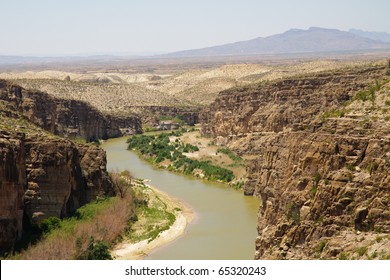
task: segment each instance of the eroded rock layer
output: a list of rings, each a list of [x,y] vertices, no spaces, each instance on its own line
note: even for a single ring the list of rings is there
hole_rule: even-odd
[[[8,102],[12,109],[20,113],[30,121],[46,130],[58,135],[70,137],[81,137],[90,141],[101,139],[106,139],[112,137],[117,137],[122,135],[138,133],[142,132],[141,123],[140,119],[136,116],[130,117],[122,117],[106,116],[86,103],[81,101],[59,99],[52,97],[46,93],[30,91],[23,89],[22,87],[13,85],[3,80],[0,80],[0,99]]]
[[[36,223],[48,217],[53,216],[62,218],[68,216],[81,206],[99,197],[115,194],[115,189],[106,169],[106,159],[105,152],[97,147],[89,145],[77,145],[68,140],[41,134],[13,135],[4,131],[0,133],[0,229],[0,251],[7,251],[20,238],[23,231],[23,214]]]
[[[18,239],[22,238],[24,222],[31,220],[38,223],[44,219],[53,216],[62,218],[68,216],[81,206],[101,196],[110,196],[115,194],[115,188],[106,170],[106,155],[104,151],[96,146],[89,144],[76,144],[70,140],[52,134],[72,136],[70,132],[74,129],[75,136],[84,137],[90,140],[107,137],[122,135],[120,128],[130,125],[129,129],[137,129],[141,126],[130,119],[114,119],[102,115],[88,105],[81,102],[66,101],[54,99],[43,93],[33,93],[16,86],[0,81],[0,253],[10,251]]]
[[[22,225],[24,204],[23,203],[23,199],[26,183],[26,175],[24,151],[23,135],[17,135],[17,137],[12,137],[7,133],[1,131],[0,134],[0,214],[0,252],[11,248],[15,241],[21,238],[23,228]]]
[[[300,259],[325,258],[388,258],[390,254],[390,119],[389,111],[390,99],[389,70],[380,65],[319,74],[224,91],[201,115],[203,133],[214,136],[218,142],[227,144],[247,159],[248,179],[244,187],[245,194],[258,196],[262,202],[258,216],[256,248],[255,258]]]

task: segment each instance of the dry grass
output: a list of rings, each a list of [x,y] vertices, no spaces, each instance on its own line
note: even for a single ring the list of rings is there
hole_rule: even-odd
[[[128,223],[134,212],[133,197],[130,192],[126,192],[123,198],[117,197],[106,199],[100,202],[93,202],[79,209],[81,219],[73,218],[63,221],[61,227],[52,231],[41,241],[21,253],[18,258],[22,259],[41,260],[76,259],[82,253],[86,251],[91,236],[96,241],[103,241],[109,244],[113,244],[119,237],[125,233]]]

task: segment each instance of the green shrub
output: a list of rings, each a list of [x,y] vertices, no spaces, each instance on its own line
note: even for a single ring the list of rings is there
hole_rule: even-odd
[[[360,257],[361,257],[367,253],[368,249],[367,247],[361,247],[359,248],[358,248],[356,252],[357,252]]]
[[[217,151],[217,153],[221,153],[225,154],[231,159],[236,162],[239,162],[243,160],[242,158],[238,156],[232,151],[226,148],[218,148]]]
[[[323,113],[322,118],[323,119],[333,118],[337,118],[344,117],[347,112],[349,111],[344,108],[340,108],[342,109],[332,109]]]
[[[320,253],[322,253],[328,242],[327,240],[323,240],[323,242],[322,240],[318,246],[317,251]]]
[[[203,161],[193,160],[186,157],[182,154],[185,153],[200,151],[197,146],[189,144],[182,144],[178,142],[170,143],[169,137],[173,134],[162,133],[157,136],[153,136],[137,135],[133,136],[127,140],[128,145],[128,149],[136,149],[142,154],[152,158],[155,163],[159,163],[169,158],[173,163],[170,168],[171,169],[175,168],[180,169],[186,174],[191,174],[196,169],[201,169],[204,173],[207,180],[217,180],[225,182],[229,182],[234,179],[234,175],[232,171],[227,169],[212,165],[209,161]],[[241,159],[236,156],[236,160]]]
[[[48,233],[57,228],[60,228],[61,226],[61,219],[57,217],[51,216],[53,217],[49,217],[43,220],[40,225],[41,230],[45,233]]]
[[[316,172],[313,178],[313,186],[317,189],[319,183],[321,179],[321,175],[317,172]]]
[[[95,242],[93,237],[91,237],[90,236],[88,245],[86,250],[82,252],[79,253],[76,257],[76,259],[81,260],[112,260],[112,257],[109,252],[109,248],[107,244],[105,242],[101,241],[97,241]],[[78,239],[76,242],[76,247],[80,248],[80,243]]]
[[[349,254],[344,252],[342,252],[339,254],[339,258],[337,259],[342,260],[348,260],[349,258]]]
[[[354,99],[357,100],[364,101],[362,102],[369,101],[374,102],[376,98],[376,92],[380,90],[382,86],[382,84],[378,81],[376,81],[375,85],[371,86],[368,90],[360,91],[356,94]]]
[[[355,172],[355,166],[352,164],[347,163],[346,166],[346,167],[348,170],[353,172],[354,170]]]
[[[287,217],[291,219],[294,223],[296,225],[300,223],[300,211],[299,207],[292,202],[288,202],[286,205],[286,209]]]
[[[187,153],[192,152],[199,151],[199,148],[197,146],[189,144],[185,144],[184,149],[183,147],[183,152]]]

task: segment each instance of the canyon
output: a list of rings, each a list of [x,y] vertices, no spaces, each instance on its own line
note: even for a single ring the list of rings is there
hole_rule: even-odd
[[[56,217],[63,218],[70,215],[81,206],[101,196],[114,195],[116,191],[106,169],[106,157],[105,152],[96,146],[89,144],[78,144],[58,135],[73,137],[72,132],[88,141],[99,138],[121,136],[120,125],[124,125],[136,131],[140,129],[139,120],[133,118],[123,119],[109,119],[85,103],[59,100],[39,92],[31,92],[19,87],[0,80],[0,103],[1,107],[0,142],[0,191],[0,206],[1,220],[0,247],[2,252],[10,251],[23,234],[24,228],[27,224],[39,222],[48,217]]]
[[[320,73],[312,75],[308,74],[286,79],[230,89],[220,93],[214,102],[201,113],[202,133],[214,137],[218,143],[228,146],[247,159],[247,179],[244,188],[245,195],[254,195],[262,199],[258,215],[256,249],[255,259],[335,259],[388,258],[390,223],[389,159],[390,151],[389,126],[390,84],[388,63],[381,63]]]
[[[27,222],[39,222],[50,216],[63,218],[70,215],[79,207],[99,197],[117,193],[115,187],[107,172],[105,152],[91,142],[127,135],[142,133],[146,125],[155,125],[165,119],[179,119],[190,126],[200,122],[202,135],[219,146],[226,146],[245,160],[246,169],[243,190],[244,195],[257,197],[261,201],[257,220],[256,259],[390,259],[390,210],[389,172],[390,148],[389,114],[390,106],[390,63],[382,60],[373,62],[363,61],[316,61],[300,63],[288,62],[283,65],[231,65],[207,67],[182,73],[127,75],[121,76],[121,82],[110,74],[96,74],[99,79],[106,77],[112,80],[85,81],[83,74],[71,75],[71,80],[59,80],[57,72],[54,78],[42,79],[42,74],[20,73],[5,75],[10,81],[0,80],[0,188],[1,192],[0,247],[2,251],[11,251],[14,245],[22,236]]]
[[[140,119],[136,116],[118,117],[103,114],[85,102],[73,100],[62,99],[53,97],[44,92],[27,90],[18,86],[0,79],[0,99],[7,103],[8,108],[20,113],[24,118],[50,132],[57,135],[70,137],[74,137],[78,136],[90,141],[122,136],[124,131],[128,134],[140,133],[142,131]]]

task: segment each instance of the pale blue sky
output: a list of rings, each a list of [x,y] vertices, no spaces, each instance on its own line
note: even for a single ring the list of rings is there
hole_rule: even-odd
[[[181,0],[90,0],[0,0],[0,55],[48,55],[157,52],[167,52],[204,47],[267,36],[283,32],[291,28],[306,29],[313,26],[345,30],[356,28],[371,31],[381,31],[390,32],[390,22],[389,18],[390,0],[323,0],[319,1],[309,0],[296,1],[280,0],[193,0],[189,1]]]

